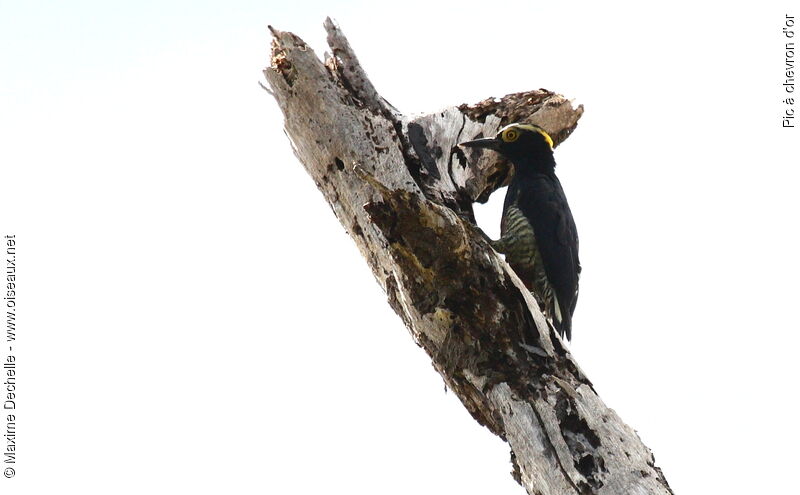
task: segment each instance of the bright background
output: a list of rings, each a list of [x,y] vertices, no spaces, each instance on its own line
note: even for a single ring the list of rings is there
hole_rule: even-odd
[[[354,246],[290,151],[276,102],[257,86],[270,51],[267,24],[297,33],[322,54],[326,14],[338,20],[379,91],[399,109],[410,114],[543,86],[574,98],[587,109],[574,135],[557,151],[558,169],[579,227],[584,270],[571,350],[606,402],[640,433],[677,494],[778,494],[796,487],[797,450],[798,248],[798,131],[781,128],[784,56],[781,28],[788,3],[729,3],[501,2],[329,2],[229,1],[45,2],[0,0],[0,234],[15,233],[18,241],[18,419],[16,479],[0,479],[0,493],[473,494],[522,494],[511,478],[508,447],[472,420],[395,317]],[[478,213],[481,225],[496,235],[502,193]]]

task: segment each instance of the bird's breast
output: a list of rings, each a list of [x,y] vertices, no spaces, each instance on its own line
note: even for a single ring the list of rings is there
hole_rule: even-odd
[[[506,242],[506,258],[509,263],[519,265],[531,269],[536,265],[537,258],[540,258],[534,230],[530,222],[518,207],[514,204],[507,206],[501,222],[501,236]]]

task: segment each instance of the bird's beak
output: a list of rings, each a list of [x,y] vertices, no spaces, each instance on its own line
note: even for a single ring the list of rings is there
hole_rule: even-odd
[[[465,147],[482,148],[486,148],[494,150],[498,150],[500,145],[500,141],[495,138],[483,138],[470,141],[459,143],[459,146]]]

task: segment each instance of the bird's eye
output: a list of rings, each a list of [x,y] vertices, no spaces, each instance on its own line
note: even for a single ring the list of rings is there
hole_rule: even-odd
[[[501,137],[503,141],[507,143],[511,143],[515,141],[519,138],[519,133],[516,129],[510,128],[512,129],[507,129],[502,133]]]

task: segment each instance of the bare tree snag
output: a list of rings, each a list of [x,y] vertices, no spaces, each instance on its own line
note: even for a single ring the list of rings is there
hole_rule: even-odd
[[[547,90],[536,90],[447,109],[419,117],[406,117],[384,100],[373,87],[340,29],[329,19],[325,22],[331,53],[323,64],[303,41],[294,34],[273,29],[271,63],[263,72],[285,117],[285,130],[296,154],[367,261],[393,308],[403,320],[416,342],[429,354],[435,368],[477,421],[510,443],[515,477],[530,494],[672,494],[651,453],[632,429],[604,404],[518,278],[473,225],[472,202],[486,200],[491,192],[508,182],[509,166],[492,153],[467,156],[456,146],[458,142],[492,134],[501,126],[514,121],[528,121],[544,127],[558,143],[569,137],[584,109]]]

